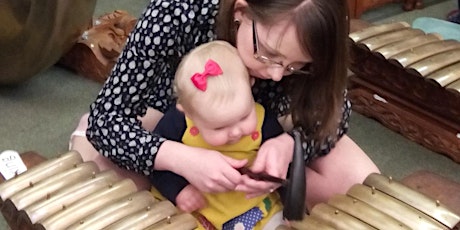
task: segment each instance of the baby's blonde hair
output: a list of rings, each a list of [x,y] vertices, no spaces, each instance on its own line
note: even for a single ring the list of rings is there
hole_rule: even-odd
[[[235,96],[248,95],[252,98],[249,76],[246,67],[240,57],[236,48],[224,41],[212,41],[199,46],[194,49],[184,57],[179,65],[175,76],[174,85],[174,91],[178,102],[186,111],[193,112],[197,105],[203,105],[207,107],[215,105],[216,103],[221,105],[232,100]],[[222,70],[222,75],[206,77],[207,86],[205,91],[198,89],[192,82],[191,77],[196,73],[201,73],[205,70],[205,65],[208,60],[212,60],[218,64]]]

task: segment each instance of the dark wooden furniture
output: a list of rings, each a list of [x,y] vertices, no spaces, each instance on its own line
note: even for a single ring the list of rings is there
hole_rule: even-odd
[[[401,28],[395,32],[381,32],[380,43],[387,43],[386,47],[381,48],[369,46],[370,39],[379,40],[375,36],[365,40],[357,41],[350,39],[351,62],[350,69],[355,74],[350,77],[349,96],[353,103],[353,109],[362,114],[375,119],[391,129],[420,144],[432,150],[443,154],[460,163],[460,74],[457,67],[460,63],[460,42],[444,40],[428,42],[424,38],[410,42],[413,37],[402,34],[411,28]],[[413,54],[419,55],[419,60],[411,64],[403,63],[402,54],[408,54],[407,58],[414,58]],[[393,46],[403,50],[385,58],[383,50],[388,50]],[[364,29],[368,32],[383,31],[381,24],[379,29],[375,26]],[[435,48],[426,49],[423,53],[418,51],[435,43],[440,45]],[[443,82],[447,77],[451,78],[450,83]],[[399,37],[390,34],[402,33]]]
[[[423,8],[423,0],[347,0],[348,2],[349,10],[349,14],[351,18],[360,18],[363,12],[367,11],[367,10],[379,7],[389,3],[402,2],[402,8],[407,11],[409,11],[415,9]]]
[[[363,12],[367,10],[381,6],[386,4],[395,2],[395,0],[348,0],[349,9],[349,13],[351,18],[360,18]]]
[[[55,64],[64,53],[68,52],[82,34],[92,23],[92,18],[96,4],[96,0],[75,1],[71,0],[1,0],[0,5],[0,45],[0,85],[10,85],[22,83],[35,76],[40,72],[45,70]]]

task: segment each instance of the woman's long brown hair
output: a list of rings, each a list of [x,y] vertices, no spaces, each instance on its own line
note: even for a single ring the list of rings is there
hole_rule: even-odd
[[[337,135],[337,129],[341,118],[347,79],[348,52],[347,47],[348,25],[348,18],[347,1],[338,0],[247,0],[248,6],[246,12],[260,23],[268,26],[278,21],[288,18],[297,25],[298,38],[303,45],[304,52],[311,54],[313,62],[308,66],[312,75],[295,75],[284,77],[282,81],[284,89],[290,100],[290,113],[292,117],[294,127],[301,127],[303,131],[303,137],[314,138],[318,146],[327,139],[335,139]],[[233,10],[234,0],[222,0],[218,17],[217,35],[219,39],[224,39],[235,45],[236,28],[233,19]]]

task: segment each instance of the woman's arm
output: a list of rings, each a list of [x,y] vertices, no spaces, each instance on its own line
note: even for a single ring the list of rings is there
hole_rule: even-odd
[[[89,126],[87,130],[87,137],[95,148],[103,155],[109,158],[119,166],[148,175],[152,172],[157,153],[166,139],[143,129],[138,117],[144,117],[149,106],[163,114],[174,102],[172,94],[172,83],[175,70],[180,57],[197,45],[211,40],[213,26],[208,18],[213,18],[218,10],[211,2],[203,3],[195,2],[193,7],[189,5],[188,1],[164,1],[152,1],[130,35],[129,39],[110,76],[95,101],[90,107]],[[204,7],[209,8],[208,14],[200,15]]]
[[[232,190],[241,182],[241,175],[236,169],[245,166],[248,160],[237,160],[223,155],[216,151],[187,146],[181,143],[168,140],[164,142],[158,153],[155,164],[155,168],[159,170],[169,170],[175,173],[183,176],[192,184],[200,190],[204,192],[222,192]]]
[[[285,94],[281,83],[268,80],[257,80],[253,86],[253,94],[256,101],[264,106],[265,109],[274,113],[277,114],[279,122],[283,126],[284,131],[288,132],[294,129],[292,118],[288,113],[290,105],[289,104],[289,100]],[[304,156],[306,163],[307,163],[316,158],[328,154],[335,145],[335,142],[339,140],[348,130],[348,124],[351,111],[351,103],[346,96],[347,92],[345,89],[344,94],[344,99],[342,107],[342,116],[337,131],[337,138],[331,138],[321,143],[316,143],[315,140],[308,140],[303,142],[302,146],[304,150]]]
[[[293,138],[289,135],[285,133],[262,144],[252,170],[256,172],[260,172],[264,171],[273,176],[285,178],[290,163],[292,159],[294,142]],[[277,82],[267,81],[258,81],[255,85],[253,91],[256,101],[264,105],[264,108],[268,108],[278,114],[278,121],[286,132],[290,131],[294,128],[292,123],[292,119],[290,115],[286,113],[289,107],[288,101],[283,95],[273,96],[274,94],[269,92],[283,92],[281,87]],[[307,163],[316,158],[328,154],[334,147],[336,142],[330,139],[318,145],[315,144],[314,140],[308,140],[301,143],[304,150],[304,158]],[[250,198],[267,192],[279,186],[272,183],[256,181],[244,177],[243,185],[240,185],[237,189],[247,193]],[[346,97],[346,90],[342,110],[342,118],[339,124],[337,132],[337,141],[347,132],[349,118],[351,111],[351,103]]]

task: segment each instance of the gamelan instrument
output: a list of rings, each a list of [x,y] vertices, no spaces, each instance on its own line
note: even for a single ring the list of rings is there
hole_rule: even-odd
[[[100,172],[95,162],[84,162],[78,152],[71,151],[56,158],[47,160],[33,167],[21,174],[0,184],[1,209],[2,213],[12,230],[19,229],[149,229],[196,229],[196,220],[191,214],[180,213],[170,201],[160,201],[154,198],[149,191],[139,191],[132,180],[120,178],[114,171],[110,170]]]
[[[133,181],[120,178],[114,171],[110,170],[101,172],[94,162],[83,162],[80,154],[76,151],[71,151],[54,159],[48,160],[5,182],[0,185],[0,201],[2,213],[12,229],[193,229],[197,227],[196,219],[190,214],[180,213],[170,201],[157,201],[149,191],[138,191]],[[300,134],[296,132],[295,137],[296,143],[289,181],[263,174],[252,173],[248,168],[239,169],[241,173],[247,174],[254,179],[272,181],[282,184],[286,192],[283,215],[288,220],[301,220],[305,212],[305,192],[306,188],[305,171],[305,164],[301,147]]]
[[[190,214],[182,213],[176,209],[171,202],[156,200],[149,191],[139,191],[131,180],[121,178],[112,170],[100,171],[94,162],[84,162],[78,152],[71,151],[55,158],[46,160],[11,179],[0,184],[0,201],[2,214],[12,230],[21,229],[155,229],[196,229],[198,220]],[[388,177],[378,174],[370,174],[362,184],[356,184],[344,195],[338,194],[325,203],[318,204],[300,221],[291,221],[289,225],[280,226],[276,229],[396,229],[454,229],[460,221],[460,216],[441,203],[422,194]]]
[[[441,35],[433,33],[425,33],[421,30],[410,27],[409,23],[401,22],[395,22],[386,24],[375,25],[364,28],[349,35],[350,47],[350,69],[354,74],[350,79],[349,96],[353,103],[353,108],[360,113],[378,120],[388,127],[414,141],[432,150],[443,154],[460,163],[460,42],[456,40],[444,40]]]
[[[438,201],[420,193],[389,177],[384,176],[380,174],[374,173],[368,176],[362,184],[356,184],[349,189],[346,194],[338,194],[334,196],[326,203],[321,203],[314,206],[311,212],[300,222],[291,222],[291,227],[281,226],[277,230],[290,229],[303,229],[307,230],[322,229],[351,229],[355,230],[368,229],[387,229],[391,230],[404,229],[424,230],[429,229],[458,229],[460,221],[460,215]]]

